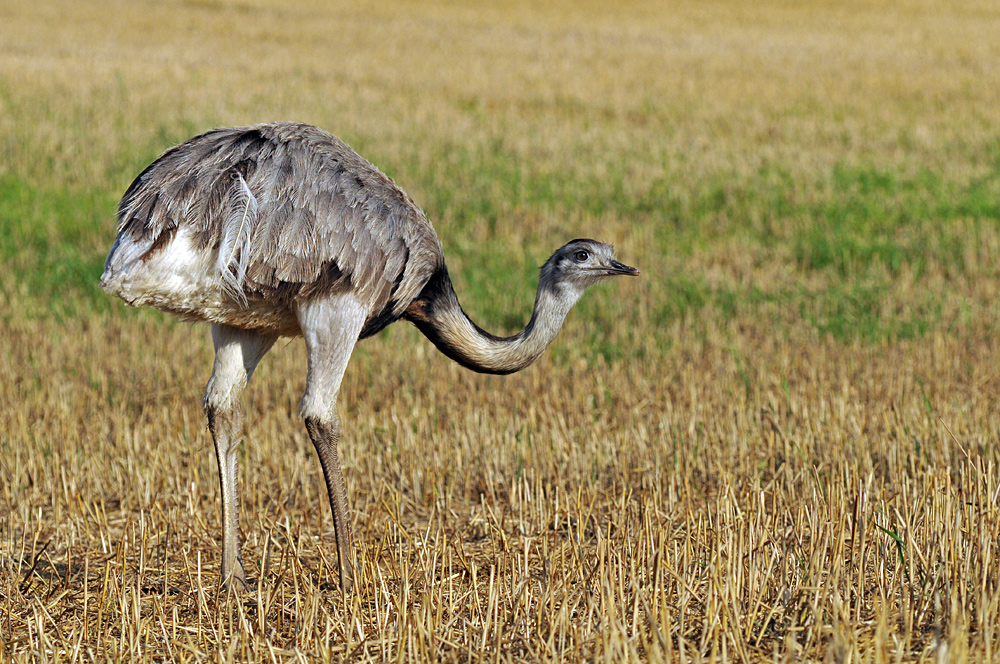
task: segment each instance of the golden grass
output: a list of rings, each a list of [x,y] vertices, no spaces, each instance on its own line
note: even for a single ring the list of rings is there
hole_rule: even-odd
[[[572,197],[506,202],[499,174],[448,182],[432,174],[460,172],[465,155],[504,153],[532,177],[590,183],[621,177],[627,201],[666,179],[682,205],[714,181],[739,183],[772,166],[791,174],[790,196],[802,204],[827,201],[826,176],[840,164],[872,164],[903,176],[928,170],[958,188],[994,176],[1000,87],[1000,13],[992,2],[768,3],[514,3],[481,10],[427,0],[398,7],[300,2],[56,3],[13,1],[0,8],[0,172],[43,190],[119,192],[154,153],[208,126],[293,118],[318,123],[355,143],[431,212],[470,312],[528,312],[533,284],[520,280],[559,243],[577,235],[614,240],[624,261],[644,268],[642,281],[604,285],[573,314],[549,355],[528,371],[505,378],[476,376],[446,361],[410,327],[398,326],[359,347],[344,383],[342,455],[360,564],[358,592],[345,599],[329,582],[335,553],[320,468],[295,411],[305,378],[301,341],[278,344],[246,391],[247,439],[242,448],[242,526],[248,572],[262,580],[255,593],[236,599],[217,593],[220,524],[214,451],[199,406],[212,357],[206,331],[150,314],[81,306],[78,315],[53,314],[12,267],[33,264],[15,255],[0,268],[0,658],[6,661],[698,661],[981,662],[998,659],[998,371],[994,353],[1000,232],[973,213],[951,220],[962,270],[933,253],[924,268],[887,269],[876,316],[884,324],[937,307],[925,334],[860,344],[820,335],[809,317],[828,315],[809,295],[856,275],[804,268],[793,256],[800,220],[784,217],[772,247],[739,230],[771,221],[768,205],[725,208],[695,233],[662,210],[581,212]],[[678,274],[745,296],[755,288],[788,296],[682,310],[665,322],[660,314]],[[466,221],[460,213],[473,185],[505,223]],[[476,268],[501,251],[510,278],[481,286]],[[86,252],[111,245],[111,208],[105,234],[80,240]],[[682,254],[663,243],[674,223]],[[69,298],[95,286],[64,284]]]
[[[9,656],[46,659],[235,657],[257,660],[350,656],[359,659],[656,659],[740,661],[835,654],[838,661],[991,660],[998,627],[995,562],[998,527],[995,411],[981,395],[998,389],[985,340],[962,349],[946,336],[885,352],[790,345],[755,336],[729,349],[688,340],[650,374],[641,364],[548,366],[505,380],[470,375],[427,353],[408,330],[390,334],[384,346],[362,351],[349,373],[342,406],[348,435],[344,457],[361,565],[359,591],[345,602],[329,585],[333,550],[322,480],[307,438],[293,414],[302,379],[302,344],[288,344],[267,361],[249,392],[250,432],[243,459],[243,526],[249,567],[264,578],[258,592],[235,604],[217,596],[218,534],[216,470],[196,395],[211,360],[206,342],[186,325],[112,320],[65,326],[73,342],[39,341],[31,324],[10,324],[13,366],[4,365],[5,400],[17,401],[0,423],[19,442],[5,453],[3,593],[7,602],[0,619]],[[29,366],[56,366],[63,380],[33,379],[13,370]],[[172,349],[152,359],[148,347]],[[902,549],[881,528],[899,534]],[[92,361],[111,352],[115,362]]]

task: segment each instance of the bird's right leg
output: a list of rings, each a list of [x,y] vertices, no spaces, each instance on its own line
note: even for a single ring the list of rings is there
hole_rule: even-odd
[[[352,548],[349,521],[347,515],[347,495],[338,452],[340,431],[336,400],[351,353],[366,320],[366,311],[350,293],[301,305],[297,313],[308,351],[308,372],[306,390],[299,409],[320,460],[327,486],[337,544],[341,588],[348,593],[353,584]]]
[[[237,451],[241,435],[240,395],[260,360],[273,344],[277,336],[250,330],[245,330],[214,323],[212,330],[215,353],[213,372],[207,386],[204,398],[204,408],[217,453],[222,497],[223,539],[222,585],[227,588],[236,585],[240,590],[248,587],[240,552],[240,536],[238,524]]]

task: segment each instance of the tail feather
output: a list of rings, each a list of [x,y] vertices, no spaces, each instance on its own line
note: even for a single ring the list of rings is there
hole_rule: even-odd
[[[137,242],[123,233],[119,233],[107,256],[100,282],[101,288],[107,289],[117,279],[127,272],[131,267],[139,262],[150,250],[156,238],[143,239]]]

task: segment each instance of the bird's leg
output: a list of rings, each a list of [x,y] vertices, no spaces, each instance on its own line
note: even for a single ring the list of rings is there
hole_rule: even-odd
[[[216,324],[211,327],[216,356],[213,371],[204,395],[204,407],[217,453],[222,499],[223,539],[222,585],[227,588],[237,584],[240,590],[248,587],[240,551],[240,536],[238,524],[237,451],[241,434],[240,396],[259,361],[274,343],[276,336]]]
[[[302,304],[297,312],[307,348],[309,365],[306,390],[300,408],[308,432],[318,454],[326,482],[332,511],[338,554],[340,585],[345,592],[349,592],[353,586],[352,550],[345,484],[338,453],[338,445],[340,434],[336,400],[349,359],[367,316],[366,311],[352,295],[348,294]]]
[[[306,417],[305,424],[318,454],[326,482],[333,518],[335,536],[337,544],[339,568],[339,581],[345,592],[350,592],[353,586],[353,573],[351,561],[352,545],[349,522],[347,516],[347,504],[346,489],[338,452],[338,444],[340,435],[338,418],[334,417],[332,421],[325,422],[318,418]]]

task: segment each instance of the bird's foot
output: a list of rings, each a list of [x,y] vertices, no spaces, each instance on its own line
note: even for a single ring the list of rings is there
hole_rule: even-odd
[[[225,592],[237,595],[248,592],[254,592],[257,586],[256,582],[252,580],[248,580],[241,557],[237,557],[236,563],[230,571],[224,570],[221,581],[221,589]]]

